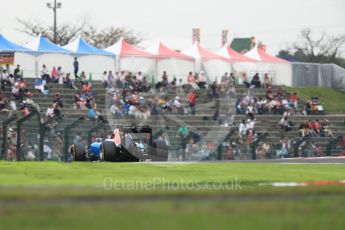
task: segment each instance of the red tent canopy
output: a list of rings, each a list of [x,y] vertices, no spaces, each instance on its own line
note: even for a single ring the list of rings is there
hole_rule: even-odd
[[[170,49],[161,42],[158,42],[158,43],[146,49],[145,51],[154,55],[155,55],[155,57],[164,59],[165,58],[170,58],[189,59],[193,59],[193,57],[189,56],[183,54]]]
[[[266,51],[262,48],[258,48],[258,52],[262,60],[262,61],[271,62],[277,62],[286,63],[289,62],[283,59],[272,56],[266,53]]]
[[[123,57],[133,56],[134,57],[144,57],[151,58],[155,57],[151,54],[137,48],[133,46],[128,43],[123,39],[122,39],[112,46],[106,49],[105,50],[118,56]]]

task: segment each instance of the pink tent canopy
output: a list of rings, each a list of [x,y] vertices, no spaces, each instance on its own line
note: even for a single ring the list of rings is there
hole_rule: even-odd
[[[230,61],[229,60],[223,57],[213,53],[204,48],[197,42],[195,42],[192,47],[186,49],[180,52],[182,53],[182,54],[190,56],[196,59],[207,60],[221,60],[226,62]]]
[[[143,57],[152,58],[155,57],[151,54],[137,48],[133,46],[128,43],[123,39],[122,39],[112,46],[105,49],[107,51],[121,57]]]
[[[170,49],[161,42],[158,42],[158,43],[146,49],[145,51],[154,55],[155,55],[156,58],[164,59],[165,58],[172,58],[185,59],[190,60],[194,58],[190,56],[188,56]]]
[[[256,62],[257,60],[247,57],[237,52],[231,48],[227,46],[222,46],[224,47],[215,53],[220,56],[221,56],[230,60],[230,61],[237,62]]]
[[[288,61],[272,56],[266,53],[265,49],[263,48],[255,48],[251,50],[244,54],[247,57],[260,61],[265,62],[282,63],[288,63]]]

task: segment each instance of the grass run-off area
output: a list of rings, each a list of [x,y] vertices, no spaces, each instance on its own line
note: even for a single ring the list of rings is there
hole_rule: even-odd
[[[345,186],[340,185],[293,187],[273,187],[267,184],[274,182],[333,181],[345,180],[345,165],[315,164],[228,163],[67,163],[45,162],[0,162],[0,229],[55,229],[59,228],[78,229],[110,228],[115,229],[345,229]]]
[[[336,89],[324,87],[283,87],[286,91],[291,93],[296,92],[303,101],[307,101],[308,100],[312,97],[318,97],[320,98],[320,102],[324,107],[326,113],[345,113],[345,92]]]

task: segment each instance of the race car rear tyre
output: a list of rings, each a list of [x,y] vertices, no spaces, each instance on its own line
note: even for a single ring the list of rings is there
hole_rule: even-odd
[[[117,149],[114,142],[110,141],[105,141],[107,142],[103,142],[101,146],[102,158],[101,160],[106,161],[113,162],[117,161],[118,156]]]
[[[151,160],[156,161],[166,161],[168,160],[169,150],[168,152],[168,147],[164,141],[154,141],[151,150],[150,155],[154,158]]]
[[[87,161],[87,158],[85,149],[83,145],[79,144],[75,144],[71,146],[70,151],[70,152],[72,156],[74,161]]]

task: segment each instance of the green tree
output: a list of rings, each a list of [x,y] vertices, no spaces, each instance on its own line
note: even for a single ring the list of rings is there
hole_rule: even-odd
[[[57,28],[57,44],[63,46],[69,43],[76,38],[81,35],[86,41],[95,46],[101,48],[105,48],[111,46],[121,38],[123,38],[131,44],[136,45],[143,40],[142,35],[132,30],[123,27],[119,27],[111,26],[104,28],[98,28],[93,25],[92,26],[86,18],[81,20],[76,20],[75,22],[71,22],[60,24]],[[16,19],[20,24],[22,28],[18,30],[32,36],[36,36],[41,35],[47,38],[52,42],[54,37],[53,27],[44,24],[37,21],[32,21],[20,19]]]
[[[301,31],[298,40],[284,50],[281,50],[278,55],[278,57],[293,61],[307,62],[322,63],[332,63],[337,64],[345,68],[345,61],[343,57],[345,50],[345,35],[334,36],[323,33],[323,34],[316,38],[312,32],[311,28],[306,28]]]

